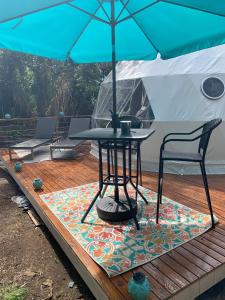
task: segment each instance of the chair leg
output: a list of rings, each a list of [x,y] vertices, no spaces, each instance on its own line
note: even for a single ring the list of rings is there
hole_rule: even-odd
[[[160,183],[159,188],[160,186],[159,193],[159,203],[162,204],[162,198],[163,184],[163,180],[164,172],[163,174],[164,170],[163,172],[164,166],[164,162],[162,158],[161,157],[160,170],[159,172],[160,176]]]
[[[12,159],[12,152],[10,148],[9,150],[9,157],[11,161]]]
[[[158,182],[158,186],[157,203],[156,218],[156,222],[158,225],[159,217],[159,209],[160,205],[162,202],[162,195],[163,179],[163,163],[164,163],[162,158],[160,155],[159,167]]]
[[[140,180],[140,184],[142,187],[142,169],[141,156],[141,149],[139,152],[139,168]]]
[[[34,160],[34,150],[32,148],[31,151],[32,160]]]
[[[111,163],[112,170],[112,174],[114,174],[114,162],[113,153],[112,149],[110,149]]]
[[[205,164],[204,162],[200,162],[200,164],[202,175],[203,180],[205,189],[206,196],[207,200],[210,213],[211,216],[212,228],[216,227],[215,226],[215,224],[213,216],[213,212],[211,202],[209,191],[207,176],[205,168]]]
[[[50,146],[50,154],[51,160],[55,159],[53,157],[53,150]]]

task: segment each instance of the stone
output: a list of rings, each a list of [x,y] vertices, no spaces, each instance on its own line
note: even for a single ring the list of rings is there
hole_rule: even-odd
[[[75,281],[70,281],[68,284],[69,289],[70,288],[73,288],[75,283],[73,282]]]

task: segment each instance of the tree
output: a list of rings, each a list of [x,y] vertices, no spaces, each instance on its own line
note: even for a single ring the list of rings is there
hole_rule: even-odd
[[[0,51],[0,107],[2,117],[6,113],[10,113],[16,117],[28,117],[34,115],[44,116],[50,114],[57,115],[59,111],[63,111],[68,115],[91,114],[98,94],[99,85],[110,70],[110,65],[106,64],[93,64],[89,65],[85,64],[80,65],[74,64],[71,61],[61,62],[14,52],[4,51]]]

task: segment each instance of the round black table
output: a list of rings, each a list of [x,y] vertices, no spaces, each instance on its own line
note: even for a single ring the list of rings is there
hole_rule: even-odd
[[[83,223],[97,199],[100,198],[97,202],[96,206],[98,215],[101,219],[113,222],[122,221],[133,218],[135,222],[137,229],[139,229],[139,225],[136,217],[137,211],[137,195],[140,195],[143,200],[147,203],[147,200],[138,188],[139,168],[138,168],[140,156],[140,146],[142,142],[148,138],[154,133],[154,129],[131,129],[130,134],[121,134],[121,130],[119,128],[116,133],[110,128],[95,128],[78,133],[74,135],[70,135],[69,138],[80,140],[93,140],[98,141],[99,159],[99,189],[81,220]],[[135,189],[135,198],[130,198],[127,187],[128,183]],[[108,186],[114,186],[114,195],[105,197],[105,193]],[[132,160],[134,148],[133,145],[135,145],[136,164],[136,173],[132,169]],[[122,164],[121,168],[118,168],[118,153],[121,153],[122,157]],[[106,166],[104,169],[103,156],[103,151],[106,151]],[[124,191],[124,196],[121,196],[119,192],[119,187],[122,187]]]

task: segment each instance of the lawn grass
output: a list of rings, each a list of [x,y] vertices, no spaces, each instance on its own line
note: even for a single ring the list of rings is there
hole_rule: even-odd
[[[27,294],[27,289],[26,289],[23,287],[19,287],[15,285],[9,285],[7,286],[2,287],[4,288],[0,288],[0,299],[3,300],[24,300]]]

